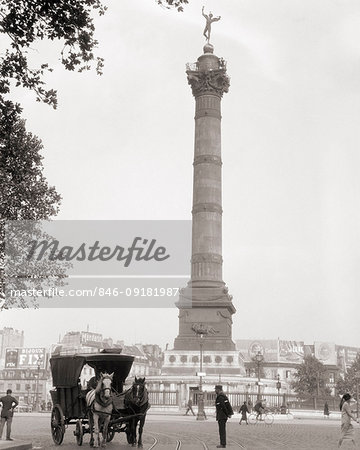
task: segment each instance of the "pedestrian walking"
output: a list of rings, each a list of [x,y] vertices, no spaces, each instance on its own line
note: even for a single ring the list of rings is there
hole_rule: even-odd
[[[2,439],[3,430],[6,422],[6,440],[10,441],[14,440],[11,437],[11,428],[13,417],[14,408],[18,405],[18,401],[12,396],[12,390],[8,389],[6,392],[6,396],[0,398],[0,402],[2,406],[1,414],[0,431],[0,439]]]
[[[344,440],[351,440],[354,446],[356,446],[354,436],[354,428],[351,422],[351,418],[359,424],[359,420],[353,415],[350,407],[351,395],[347,393],[343,395],[340,403],[341,417],[341,436],[338,445],[339,448],[341,446]]]
[[[185,415],[188,415],[188,412],[191,411],[194,417],[195,415],[195,414],[192,407],[193,403],[191,399],[191,397],[188,401],[186,406],[187,406],[186,412]]]
[[[250,398],[249,399],[247,404],[248,406],[248,410],[250,414],[252,412],[253,404]]]
[[[328,419],[329,419],[329,413],[330,415],[328,403],[326,402],[325,401],[324,408],[324,417]]]
[[[227,397],[224,393],[221,385],[215,385],[215,391],[217,395],[215,404],[216,406],[216,419],[218,422],[219,434],[220,440],[220,444],[215,448],[226,448],[226,423],[228,419],[233,415],[233,410]]]
[[[247,413],[249,413],[249,409],[248,408],[247,403],[245,400],[243,404],[240,408],[239,411],[240,414],[241,412],[241,418],[239,422],[240,426],[242,422],[244,419],[247,425],[248,425],[247,417]]]

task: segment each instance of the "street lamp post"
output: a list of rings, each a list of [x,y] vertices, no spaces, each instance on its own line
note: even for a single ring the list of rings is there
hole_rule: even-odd
[[[39,396],[39,389],[40,371],[42,363],[42,359],[40,358],[37,363],[37,367],[36,386],[36,394],[35,409],[37,412],[40,411]]]
[[[205,420],[206,416],[204,410],[204,403],[203,380],[203,341],[204,335],[208,334],[204,328],[200,328],[196,330],[195,331],[198,336],[199,336],[200,340],[200,363],[199,382],[199,386],[198,399],[197,404],[198,402],[198,407],[197,420]]]
[[[27,396],[27,404],[29,408],[30,405],[30,392],[31,388],[30,385],[28,385],[26,386]]]
[[[203,374],[202,376],[203,366],[203,338],[204,334],[200,333],[200,367],[199,386],[198,403],[198,407],[197,420],[205,420],[204,405],[204,395],[202,386],[202,382]]]
[[[280,391],[281,387],[280,376],[278,373],[277,378],[277,380],[276,387],[278,391],[278,407],[280,407]]]
[[[259,350],[255,356],[255,360],[257,364],[258,380],[258,387],[257,396],[257,400],[260,400],[260,366],[264,359],[264,357],[260,351]]]
[[[315,402],[315,409],[317,409],[318,400],[320,393],[320,379],[319,381],[320,376],[320,372],[318,370],[317,372],[317,376],[316,380],[317,382],[317,386]]]

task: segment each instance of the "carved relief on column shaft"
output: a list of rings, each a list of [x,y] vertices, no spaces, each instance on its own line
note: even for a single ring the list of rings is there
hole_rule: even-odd
[[[194,97],[205,94],[213,94],[222,97],[224,93],[228,92],[230,84],[229,78],[226,72],[222,68],[217,70],[207,71],[187,71],[188,81],[189,85],[191,86]]]

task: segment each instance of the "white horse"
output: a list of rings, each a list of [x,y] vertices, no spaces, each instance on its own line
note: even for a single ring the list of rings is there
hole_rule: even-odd
[[[113,409],[113,402],[111,392],[111,386],[114,373],[110,374],[106,373],[100,373],[100,378],[95,389],[89,391],[86,396],[86,401],[89,408],[89,423],[91,435],[90,446],[98,448],[100,444],[100,435],[99,433],[101,421],[103,425],[102,430],[102,439],[101,446],[106,448],[108,426]],[[94,438],[93,433],[95,433],[95,441]]]

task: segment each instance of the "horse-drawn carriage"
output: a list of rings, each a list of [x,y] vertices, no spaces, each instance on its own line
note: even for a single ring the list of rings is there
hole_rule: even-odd
[[[117,353],[100,352],[95,354],[53,356],[50,360],[54,389],[50,391],[53,404],[51,416],[51,432],[55,444],[60,445],[64,439],[65,430],[68,425],[75,424],[74,434],[78,445],[82,445],[84,434],[91,434],[90,445],[96,447],[100,444],[99,433],[103,436],[102,446],[104,446],[114,438],[115,433],[125,431],[128,443],[136,445],[136,426],[140,422],[138,442],[138,446],[142,447],[141,436],[147,410],[150,407],[145,386],[145,378],[136,379],[131,388],[123,393],[123,385],[130,371],[134,357]],[[85,365],[92,367],[95,372],[93,389],[82,389],[80,382],[80,374]]]

